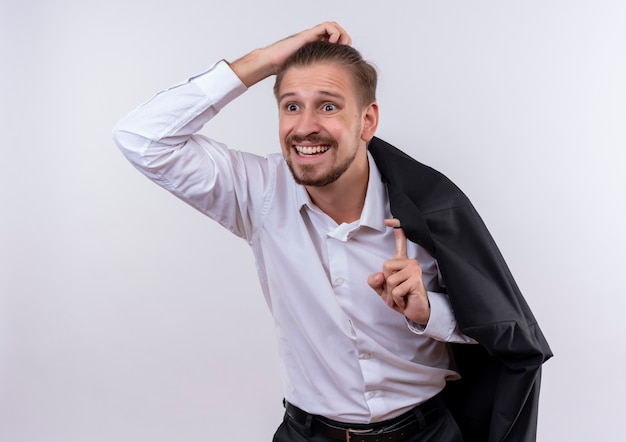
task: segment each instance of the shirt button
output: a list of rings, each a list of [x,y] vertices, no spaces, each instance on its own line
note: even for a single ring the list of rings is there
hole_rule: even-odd
[[[336,278],[334,282],[335,286],[340,286],[344,284],[345,280],[342,278]]]
[[[367,353],[363,353],[362,355],[361,353],[360,359],[365,360],[371,359],[372,355]]]

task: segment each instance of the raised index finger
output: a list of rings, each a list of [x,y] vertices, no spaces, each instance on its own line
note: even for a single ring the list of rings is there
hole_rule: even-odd
[[[387,226],[394,228],[394,233],[396,245],[396,249],[395,253],[394,258],[407,258],[407,239],[402,228],[399,220],[395,218],[391,219],[387,219],[384,221]]]

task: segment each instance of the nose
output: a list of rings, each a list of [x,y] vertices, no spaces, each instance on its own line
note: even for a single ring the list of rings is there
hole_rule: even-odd
[[[320,132],[319,118],[315,112],[309,109],[306,109],[298,116],[293,129],[293,134],[300,136],[307,136],[312,134],[316,134]]]

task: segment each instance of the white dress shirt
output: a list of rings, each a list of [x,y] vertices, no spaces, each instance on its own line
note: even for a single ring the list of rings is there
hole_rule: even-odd
[[[247,89],[225,62],[219,62],[206,72],[157,95],[120,121],[114,130],[114,138],[125,155],[138,169],[151,179],[248,242],[253,252],[263,293],[274,318],[280,356],[283,394],[289,402],[311,413],[349,423],[367,423],[391,418],[428,399],[443,389],[447,380],[459,378],[451,368],[447,342],[471,342],[458,329],[446,295],[435,292],[443,286],[435,260],[422,248],[409,241],[408,257],[418,259],[431,304],[431,317],[425,328],[415,325],[387,306],[367,284],[368,275],[382,270],[383,262],[394,257],[395,245],[393,230],[384,226],[383,219],[391,217],[386,189],[371,158],[369,183],[361,218],[353,223],[339,225],[313,204],[304,187],[296,184],[281,154],[272,154],[265,157],[229,149],[224,145],[196,133],[228,103]]]

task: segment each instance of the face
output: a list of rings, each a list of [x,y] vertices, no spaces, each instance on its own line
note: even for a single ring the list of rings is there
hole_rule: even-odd
[[[350,72],[346,68],[336,64],[326,63],[303,67],[293,67],[286,72],[282,81],[278,95],[279,117],[279,133],[283,154],[296,182],[305,186],[324,187],[341,179],[349,182],[351,175],[363,170],[367,171],[366,143],[374,134],[378,117],[376,104],[371,104],[364,109],[358,101]]]

